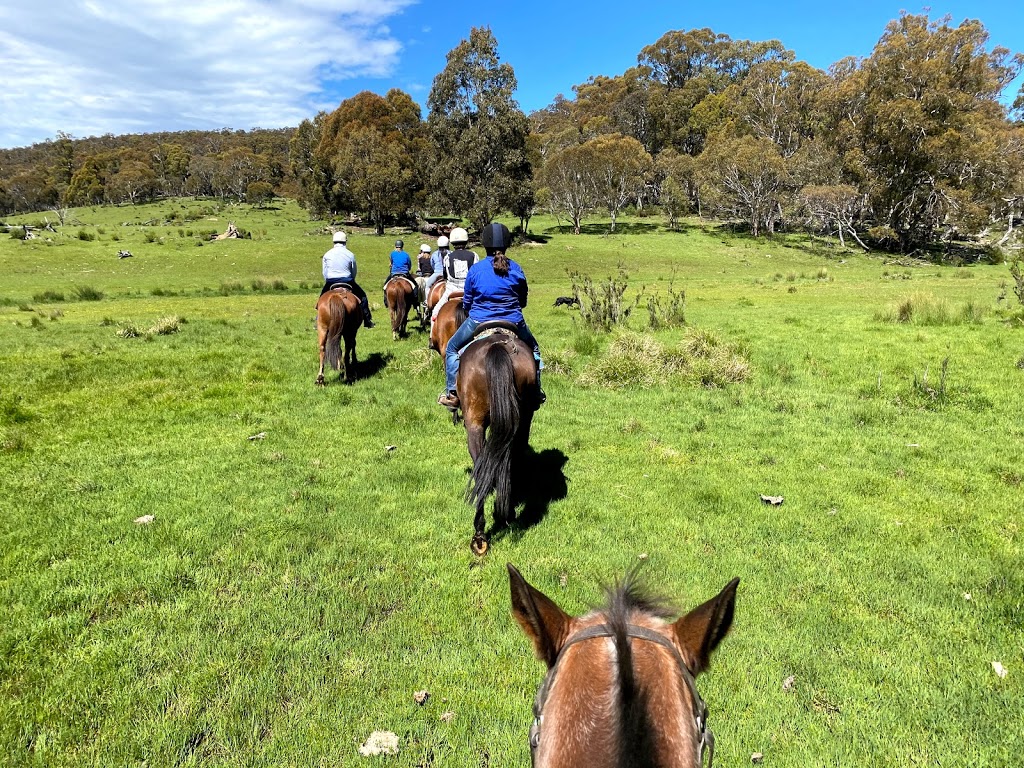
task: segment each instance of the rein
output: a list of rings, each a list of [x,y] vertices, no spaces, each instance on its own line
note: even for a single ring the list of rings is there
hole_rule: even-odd
[[[714,736],[707,723],[707,707],[697,690],[693,674],[688,669],[678,649],[664,636],[648,628],[628,623],[626,627],[626,638],[644,640],[656,643],[668,649],[676,660],[682,677],[689,691],[693,708],[693,717],[698,736],[697,751],[697,766],[703,766],[704,752],[708,754],[707,768],[712,767],[714,748]],[[535,717],[529,731],[529,741],[531,752],[531,764],[535,765],[544,717],[543,710],[555,680],[559,665],[568,648],[577,643],[596,638],[614,637],[614,631],[606,624],[600,624],[583,629],[572,636],[562,647],[554,664],[549,671],[536,696],[533,709]]]

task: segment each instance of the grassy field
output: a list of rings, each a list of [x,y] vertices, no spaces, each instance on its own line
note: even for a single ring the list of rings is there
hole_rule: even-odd
[[[551,219],[532,222],[541,241],[512,250],[531,280],[528,320],[546,354],[548,403],[534,421],[529,526],[510,530],[481,561],[468,552],[473,515],[462,499],[469,463],[464,434],[434,402],[444,375],[419,332],[396,344],[384,322],[359,335],[360,381],[317,389],[313,307],[329,237],[294,204],[263,212],[200,200],[78,211],[62,235],[25,242],[0,236],[0,763],[13,766],[527,766],[531,698],[544,673],[510,614],[505,561],[572,612],[585,611],[606,583],[644,558],[648,581],[686,610],[740,575],[736,623],[700,684],[717,738],[716,766],[744,766],[757,751],[768,766],[1011,766],[1024,750],[1024,587],[1020,531],[1024,492],[1024,326],[997,296],[1007,266],[898,265],[883,256],[839,253],[803,238],[755,241],[696,223],[674,234],[650,219],[630,219],[618,234],[564,235]],[[604,280],[622,264],[629,273],[630,295],[685,287],[689,327],[648,332],[646,310],[637,308],[627,334],[589,335],[553,298],[569,293],[569,268]],[[673,351],[696,328],[745,356],[751,375],[745,382],[710,389],[659,368],[654,353],[624,358],[636,375],[613,376],[624,350]],[[352,234],[362,283],[377,306],[392,239]],[[357,749],[375,729],[398,734],[399,755],[364,759]],[[251,232],[253,239],[203,242],[230,221]],[[759,493],[786,497],[781,508],[760,504]],[[410,253],[421,240],[404,234]]]

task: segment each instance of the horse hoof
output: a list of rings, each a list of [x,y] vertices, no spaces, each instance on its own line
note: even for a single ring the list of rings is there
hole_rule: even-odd
[[[472,539],[470,546],[473,553],[478,556],[482,556],[486,554],[489,548],[489,543],[486,537],[482,534],[475,534]]]
[[[325,381],[323,376],[322,375],[317,377],[315,382],[317,387],[324,387],[325,385]]]

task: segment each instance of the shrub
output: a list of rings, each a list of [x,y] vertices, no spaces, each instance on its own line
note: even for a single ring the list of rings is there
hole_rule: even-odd
[[[580,308],[579,317],[585,327],[591,330],[608,332],[614,327],[625,322],[639,302],[638,295],[631,304],[624,302],[624,295],[628,288],[628,274],[620,264],[617,277],[610,277],[596,286],[590,277],[574,271],[568,272],[574,297],[580,300]]]
[[[273,280],[272,286],[275,291],[286,291],[288,288],[286,282],[282,279],[278,278]]]
[[[170,335],[178,332],[182,323],[186,322],[178,316],[168,316],[157,320],[153,327],[151,327],[147,333],[155,335]]]
[[[588,368],[580,377],[581,383],[618,388],[634,386],[656,386],[673,378],[706,387],[720,387],[748,379],[752,373],[749,363],[739,350],[724,343],[710,332],[692,328],[681,343],[674,347],[664,347],[651,337],[632,333],[625,333],[614,340],[603,357]]]
[[[1018,256],[1010,265],[1009,270],[1014,281],[1014,285],[1013,289],[1019,303],[1024,307],[1024,274],[1021,269],[1021,260]]]
[[[65,301],[65,297],[63,293],[50,290],[47,290],[33,295],[33,300],[38,303],[52,303]]]
[[[821,267],[817,272],[816,278],[820,281],[825,281],[829,280],[829,273],[827,268]]]
[[[143,232],[144,242],[149,243],[153,243],[158,242],[159,239],[158,234],[151,230],[147,230],[144,234]]]
[[[98,290],[90,286],[76,286],[74,290],[74,294],[79,301],[98,301],[102,299],[104,294]]]
[[[28,230],[24,227],[11,227],[9,230],[9,234],[11,239],[21,240],[23,241],[27,239]]]
[[[271,286],[269,282],[262,278],[257,278],[251,281],[251,287],[254,292],[260,292],[270,290]]]
[[[233,293],[239,293],[244,292],[244,287],[241,283],[236,281],[237,282],[225,282],[221,283],[219,290],[220,293],[225,296]]]
[[[77,233],[77,238],[82,241],[90,242],[96,240],[96,234],[87,230],[83,229],[79,229]]]
[[[128,323],[123,325],[115,332],[117,336],[124,338],[136,338],[142,335],[138,327],[133,324]]]
[[[674,275],[667,288],[667,296],[663,305],[660,295],[654,294],[648,296],[647,306],[650,328],[656,330],[663,328],[681,327],[686,325],[685,310],[686,306],[685,293],[684,289],[674,290]]]

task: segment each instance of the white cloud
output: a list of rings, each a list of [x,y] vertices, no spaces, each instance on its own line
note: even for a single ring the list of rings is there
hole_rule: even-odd
[[[40,6],[27,0],[5,0],[0,9],[0,147],[20,146],[53,137],[61,130],[79,136],[230,126],[235,128],[292,126],[316,112],[325,83],[357,76],[385,76],[394,68],[401,46],[383,23],[414,0],[73,0],[54,0],[47,4],[45,19],[39,17]]]

